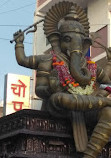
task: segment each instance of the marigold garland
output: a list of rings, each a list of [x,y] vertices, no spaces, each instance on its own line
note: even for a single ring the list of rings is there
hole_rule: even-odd
[[[51,51],[51,53],[53,57],[53,64],[52,62],[53,67],[57,70],[59,79],[61,84],[62,84],[63,87],[67,88],[67,90],[71,93],[82,94],[80,95],[84,94],[88,95],[92,93],[94,91],[95,87],[96,74],[97,66],[95,62],[93,61],[91,61],[90,57],[86,57],[87,63],[87,67],[91,73],[91,80],[90,84],[83,88],[84,87],[80,87],[79,83],[77,83],[73,77],[71,75],[68,68],[65,64],[64,61],[57,61],[57,57],[55,53],[53,52],[55,51]]]

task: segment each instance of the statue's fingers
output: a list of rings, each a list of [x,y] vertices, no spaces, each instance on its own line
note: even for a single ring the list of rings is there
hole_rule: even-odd
[[[15,32],[13,36],[17,36],[19,33],[19,31]]]
[[[16,32],[12,35],[16,36],[18,33],[19,32]]]
[[[13,35],[14,39],[18,34],[16,33],[14,33]]]
[[[23,30],[19,29],[19,33],[23,32],[21,31]]]

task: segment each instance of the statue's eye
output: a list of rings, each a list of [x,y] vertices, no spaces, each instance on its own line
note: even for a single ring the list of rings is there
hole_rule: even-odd
[[[65,36],[64,38],[63,36],[63,41],[66,42],[70,42],[71,41],[71,37],[67,36]]]

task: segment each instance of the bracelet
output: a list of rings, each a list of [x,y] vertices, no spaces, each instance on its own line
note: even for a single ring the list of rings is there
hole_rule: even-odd
[[[82,55],[82,51],[78,50],[73,50],[72,49],[71,54],[74,53],[76,53]]]
[[[89,109],[92,109],[93,107],[93,105],[90,99],[90,97],[88,97],[89,103]]]
[[[103,104],[103,103],[101,99],[99,99],[98,103],[101,108]]]
[[[32,61],[33,65],[37,64],[36,63],[34,55],[32,58],[33,58]]]
[[[15,46],[15,48],[20,48],[18,47],[24,48],[24,47],[23,43],[17,43]]]
[[[80,53],[82,53],[82,51],[78,50],[72,50],[71,53],[75,52]]]

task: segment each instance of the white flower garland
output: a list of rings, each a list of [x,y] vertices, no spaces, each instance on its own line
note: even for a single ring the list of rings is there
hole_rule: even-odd
[[[73,87],[72,84],[69,84],[69,86],[68,91],[72,94],[86,95],[89,95],[93,93],[94,91],[93,84],[94,86],[94,81],[91,81],[90,85],[86,85],[86,86],[87,87],[83,88],[79,86],[77,87]]]

